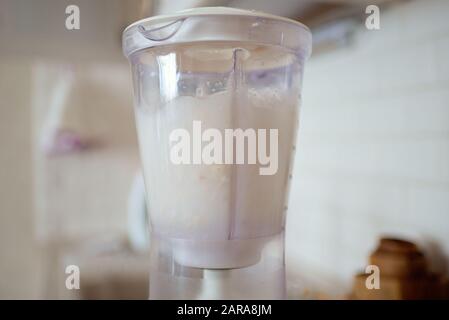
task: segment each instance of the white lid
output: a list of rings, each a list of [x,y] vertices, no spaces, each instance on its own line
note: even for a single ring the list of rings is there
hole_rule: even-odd
[[[195,8],[187,9],[176,12],[173,14],[155,16],[142,19],[135,22],[128,26],[124,31],[125,34],[130,28],[143,23],[147,26],[175,20],[187,17],[195,16],[210,15],[217,15],[221,16],[232,15],[257,17],[283,21],[296,24],[308,30],[309,30],[305,25],[295,20],[283,17],[265,13],[260,11],[252,10],[247,10],[235,8],[227,7],[199,7]]]
[[[155,16],[143,19],[135,22],[126,28],[123,33],[123,49],[125,56],[129,57],[133,53],[139,50],[163,45],[203,41],[230,41],[255,42],[282,46],[295,51],[301,51],[304,57],[308,59],[311,49],[311,34],[309,29],[300,22],[287,18],[252,10],[247,10],[225,7],[201,7],[180,11],[174,14]]]

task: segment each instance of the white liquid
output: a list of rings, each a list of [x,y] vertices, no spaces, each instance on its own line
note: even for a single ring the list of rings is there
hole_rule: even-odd
[[[284,224],[286,194],[288,185],[290,164],[297,121],[297,97],[278,95],[268,89],[255,92],[247,91],[243,97],[234,97],[235,93],[225,92],[200,97],[181,96],[174,98],[153,112],[145,112],[145,107],[138,107],[136,113],[138,133],[146,186],[149,212],[151,219],[153,232],[164,237],[189,240],[181,244],[176,254],[183,264],[198,267],[220,268],[227,267],[239,267],[257,262],[264,239],[281,232]],[[194,120],[201,120],[203,129],[214,128],[221,130],[224,137],[224,129],[246,128],[261,129],[278,129],[278,169],[275,175],[259,175],[260,164],[225,165],[188,164],[176,165],[170,161],[170,147],[169,136],[174,129],[183,128],[189,131],[192,137],[192,125]],[[237,239],[253,239],[239,243]],[[222,252],[221,257],[217,257],[216,250]]]

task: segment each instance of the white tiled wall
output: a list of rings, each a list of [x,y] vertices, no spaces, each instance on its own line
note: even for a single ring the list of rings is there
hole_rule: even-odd
[[[418,241],[428,252],[435,269],[448,269],[434,255],[441,251],[449,258],[449,18],[449,0],[400,2],[381,11],[381,30],[369,31],[361,25],[350,46],[313,56],[306,66],[304,100],[301,112],[298,154],[296,158],[294,179],[290,201],[287,232],[287,259],[289,279],[293,286],[297,283],[314,290],[323,290],[339,293],[350,286],[353,273],[363,269],[379,235],[388,234],[402,236]]]

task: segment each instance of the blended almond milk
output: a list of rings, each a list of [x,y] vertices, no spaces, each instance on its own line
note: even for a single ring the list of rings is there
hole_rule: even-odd
[[[142,105],[136,107],[136,119],[147,194],[148,207],[154,232],[159,236],[174,239],[180,243],[174,245],[175,257],[186,265],[213,268],[232,267],[256,263],[266,239],[273,237],[283,231],[287,191],[290,173],[290,164],[296,136],[298,95],[293,93],[281,93],[268,87],[255,90],[225,90],[208,94],[191,96],[181,95],[172,87],[166,87],[169,99],[148,110],[148,101],[141,101]],[[194,121],[200,121],[202,130],[217,129],[224,138],[226,129],[266,129],[265,150],[270,153],[270,140],[268,133],[272,129],[277,130],[277,170],[271,175],[260,175],[260,169],[268,165],[254,164],[174,164],[170,156],[174,143],[169,139],[175,130],[182,129],[193,137]],[[193,158],[193,140],[190,145],[190,158]],[[208,144],[203,141],[200,146],[204,147]],[[165,59],[173,59],[168,54]],[[223,147],[223,156],[227,152]],[[252,256],[248,251],[255,252]]]
[[[296,21],[260,12],[223,7],[202,7],[167,15],[150,17],[136,22],[125,29],[123,36],[123,50],[132,68],[135,112],[151,227],[150,274],[150,299],[286,299],[285,240],[285,222],[292,165],[295,149],[303,71],[311,50],[311,34],[307,27]],[[259,314],[269,314],[265,308]]]

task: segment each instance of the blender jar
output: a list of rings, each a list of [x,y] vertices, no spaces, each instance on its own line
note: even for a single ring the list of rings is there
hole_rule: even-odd
[[[131,63],[135,96],[135,113],[152,233],[152,255],[150,279],[150,298],[283,298],[285,294],[284,253],[284,232],[288,190],[295,145],[304,62],[311,53],[311,36],[307,27],[293,20],[252,11],[227,8],[196,8],[173,15],[153,17],[136,22],[123,31],[123,51]]]

